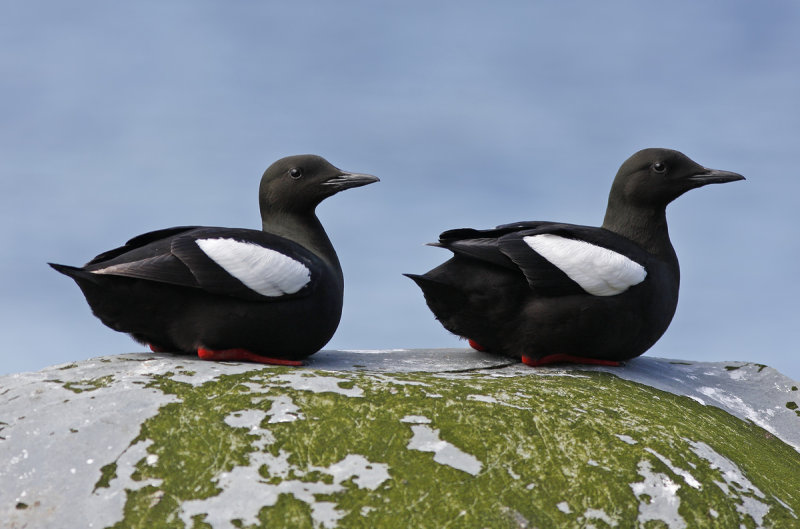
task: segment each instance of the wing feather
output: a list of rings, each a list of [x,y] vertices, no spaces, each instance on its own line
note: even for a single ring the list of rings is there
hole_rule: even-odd
[[[227,228],[182,227],[155,231],[135,237],[123,246],[99,255],[84,268],[91,273],[127,277],[204,290],[211,293],[259,301],[268,301],[310,295],[324,270],[324,263],[310,251],[288,239],[261,231]]]
[[[134,250],[150,245],[154,242],[166,240],[179,234],[199,228],[196,226],[180,226],[152,231],[134,237],[127,241],[124,245],[102,253],[98,255],[88,262],[85,266],[94,265],[107,262],[131,252]]]
[[[598,296],[610,296],[619,294],[643,281],[647,277],[646,267],[649,257],[647,253],[629,240],[604,229],[577,225],[536,221],[530,221],[503,225],[487,230],[478,230],[466,228],[445,231],[435,245],[449,249],[456,254],[506,268],[516,269],[524,275],[530,287],[539,294],[547,296],[559,296],[587,294]]]

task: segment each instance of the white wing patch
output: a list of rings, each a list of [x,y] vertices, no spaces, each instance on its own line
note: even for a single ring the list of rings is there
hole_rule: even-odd
[[[277,251],[253,243],[243,242],[228,238],[213,238],[209,239],[198,239],[196,242],[200,249],[227,272],[252,290],[262,295],[273,297],[296,293],[310,282],[310,272],[305,265]]]
[[[566,238],[551,234],[543,234],[524,237],[524,242],[533,250],[562,271],[588,293],[598,296],[610,296],[619,294],[644,280],[647,274],[643,266],[624,256],[611,250],[582,241]]]

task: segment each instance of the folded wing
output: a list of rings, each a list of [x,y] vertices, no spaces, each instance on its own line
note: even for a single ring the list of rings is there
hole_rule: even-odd
[[[298,244],[278,236],[260,231],[224,228],[198,228],[176,229],[159,230],[168,237],[160,238],[146,234],[133,239],[124,247],[102,254],[89,263],[87,270],[96,274],[104,274],[134,278],[205,290],[211,293],[262,301],[283,299],[308,295],[313,289],[323,265],[314,254]],[[103,255],[110,255],[110,259],[100,260]]]
[[[609,231],[592,227],[542,222],[526,222],[501,226],[490,230],[475,230],[467,229],[453,230],[443,233],[437,246],[448,248],[456,254],[468,257],[507,268],[515,268],[524,275],[531,289],[544,296],[559,296],[585,294],[596,296],[611,296],[620,294],[645,280],[647,273],[646,266],[650,256],[635,244]]]

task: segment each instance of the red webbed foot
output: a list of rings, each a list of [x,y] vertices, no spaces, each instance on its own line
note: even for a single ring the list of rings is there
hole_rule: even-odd
[[[623,364],[618,361],[603,359],[576,356],[567,354],[552,354],[536,359],[522,355],[521,360],[524,364],[535,367],[561,363],[584,364],[611,366],[619,367]]]
[[[152,344],[148,344],[149,349],[153,352],[156,353],[161,353],[170,352],[169,348],[162,347],[158,345]]]
[[[485,352],[488,350],[487,349],[473,340],[472,339],[468,339],[468,343],[470,347],[480,352]]]
[[[268,357],[255,354],[245,349],[238,348],[219,350],[212,350],[200,347],[197,352],[199,358],[212,361],[241,361],[241,360],[254,362],[273,365],[296,366],[303,366],[303,361]]]

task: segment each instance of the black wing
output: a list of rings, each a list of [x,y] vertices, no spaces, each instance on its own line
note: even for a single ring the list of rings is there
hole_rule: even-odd
[[[116,257],[121,256],[149,244],[160,240],[164,240],[184,232],[190,231],[199,228],[198,226],[180,226],[152,231],[134,237],[127,241],[123,246],[101,253],[88,262],[85,266],[95,265],[95,264],[112,261]]]
[[[513,269],[518,268],[501,250],[498,244],[500,237],[519,231],[514,227],[507,227],[501,226],[494,229],[479,230],[470,228],[462,228],[449,230],[440,234],[438,242],[429,245],[451,250],[454,254],[465,256],[506,268]]]
[[[112,258],[86,267],[90,272],[135,278],[204,290],[211,293],[261,301],[307,296],[312,292],[324,271],[324,263],[309,250],[287,239],[261,231],[230,228],[200,228],[162,230],[137,237],[131,240],[142,242],[143,246],[136,246],[126,253],[114,253]],[[201,248],[210,240],[213,250]],[[159,233],[165,233],[165,238],[154,237]]]
[[[192,272],[201,287],[210,292],[249,299],[270,300],[307,296],[312,293],[327,269],[325,263],[308,249],[288,239],[262,231],[224,228],[211,228],[193,232],[190,237],[184,236],[176,238],[172,245],[172,251]],[[226,265],[214,260],[214,256],[197,243],[203,240],[221,242],[225,244],[246,247],[276,260],[241,268],[249,278],[263,284],[260,292],[236,277]]]
[[[506,268],[513,268],[524,275],[531,289],[544,296],[587,295],[587,291],[563,270],[538,253],[525,241],[525,237],[547,234],[551,234],[563,238],[588,242],[592,246],[607,249],[619,254],[643,266],[649,261],[650,256],[645,251],[629,240],[601,228],[549,222],[533,221],[503,225],[489,230],[460,229],[444,232],[436,245],[449,249],[457,255],[465,256]]]
[[[497,226],[492,229],[479,230],[470,228],[463,228],[448,230],[439,235],[439,242],[430,244],[432,246],[443,247],[464,255],[469,255],[478,259],[482,259],[506,267],[508,263],[499,249],[497,242],[503,236],[516,233],[523,229],[527,229],[554,224],[550,222],[536,221],[527,221]]]
[[[640,247],[628,239],[602,228],[558,223],[543,223],[532,229],[524,229],[501,237],[498,244],[502,252],[510,258],[519,268],[532,288],[547,295],[556,296],[575,294],[614,295],[610,292],[620,293],[643,280],[652,256]],[[538,235],[553,235],[563,240],[579,241],[587,244],[583,245],[582,254],[570,256],[574,264],[580,261],[592,263],[592,266],[580,266],[583,279],[576,279],[569,275],[569,267],[555,264],[536,251],[525,239]],[[604,254],[602,265],[594,266],[595,259],[600,253]],[[597,294],[590,285],[594,283],[607,286],[594,287],[607,293]]]

